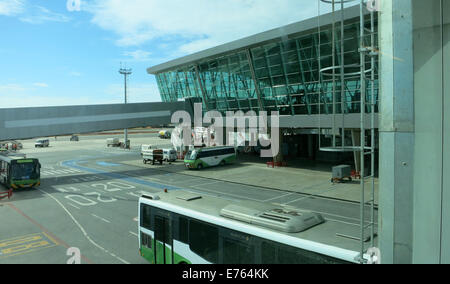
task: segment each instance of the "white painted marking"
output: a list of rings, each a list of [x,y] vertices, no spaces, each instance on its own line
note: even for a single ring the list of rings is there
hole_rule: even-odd
[[[290,193],[280,196],[275,197],[270,199],[265,200],[264,202],[270,202],[274,200],[279,199],[292,195],[294,195],[294,193]]]
[[[73,202],[81,206],[87,207],[88,206],[92,206],[98,204],[98,203],[87,198],[81,195],[68,195],[64,197],[67,199],[68,199]],[[80,201],[81,200],[83,201]]]
[[[216,184],[221,183],[223,183],[223,181],[216,181],[214,182],[202,183],[198,184],[194,184],[191,186],[200,187]]]
[[[131,192],[127,192],[126,194],[139,198],[142,196],[135,193]]]
[[[91,214],[92,216],[103,221],[107,223],[111,223],[109,220],[105,219],[94,214]]]
[[[261,199],[256,199],[248,197],[243,197],[242,195],[227,193],[229,192],[223,192],[210,189],[203,188],[194,186],[189,186],[190,189],[196,189],[200,191],[201,193],[205,193],[216,194],[213,196],[217,196],[221,198],[227,197],[230,198],[238,198],[238,200],[240,200],[244,199],[260,202],[264,201]]]
[[[139,236],[135,233],[131,231],[129,231],[129,233],[137,237]]]
[[[121,262],[125,264],[130,264],[130,263],[126,261],[102,247],[92,240],[89,236],[85,230],[80,224],[67,209],[61,202],[50,194],[46,192],[41,189],[38,190],[42,192],[46,195],[47,195],[55,201],[69,216],[89,242],[99,249],[115,258]]]
[[[80,210],[82,209],[76,206],[71,203],[69,203],[67,204],[79,210]]]

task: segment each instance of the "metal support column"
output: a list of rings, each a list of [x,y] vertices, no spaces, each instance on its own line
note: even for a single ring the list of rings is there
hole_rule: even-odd
[[[209,104],[208,106],[209,101],[206,99],[207,97],[202,80],[200,76],[200,71],[199,73],[198,65],[195,65],[195,69],[196,75],[200,88],[202,95],[203,101],[205,105],[206,109],[206,111],[209,111]]]
[[[255,91],[257,95],[259,106],[260,111],[263,111],[264,109],[264,108],[261,97],[261,91],[260,91],[258,82],[256,76],[253,63],[253,59],[251,53],[249,49],[246,50],[246,51],[248,63],[249,65],[252,77],[255,87]]]

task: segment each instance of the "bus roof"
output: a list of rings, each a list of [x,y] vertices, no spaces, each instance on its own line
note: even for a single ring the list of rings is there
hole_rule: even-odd
[[[239,231],[245,231],[262,238],[273,239],[300,248],[356,263],[356,259],[359,254],[360,242],[354,239],[339,236],[358,236],[359,228],[357,224],[326,219],[322,222],[318,222],[295,233],[283,230],[283,220],[290,212],[294,215],[299,212],[306,214],[307,218],[322,218],[311,212],[292,207],[267,203],[255,202],[246,200],[238,201],[185,191],[171,191],[167,193],[162,192],[156,195],[141,197],[140,202],[166,210],[214,224],[221,225]],[[259,218],[259,222],[252,220],[251,216],[259,217],[270,212],[266,223]],[[291,221],[287,226],[303,226]],[[274,226],[278,220],[278,226]]]
[[[26,160],[30,160],[34,161],[37,159],[27,158],[24,154],[20,155],[20,154],[18,155],[10,155],[6,156],[4,155],[0,155],[0,161],[4,161],[8,163],[11,163],[13,161]]]

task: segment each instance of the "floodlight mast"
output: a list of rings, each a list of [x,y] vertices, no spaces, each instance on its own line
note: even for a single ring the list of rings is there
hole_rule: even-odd
[[[124,75],[124,103],[127,104],[127,76],[132,74],[132,69],[120,68],[119,73],[123,75]],[[130,146],[128,143],[128,129],[124,129],[124,140],[125,148],[129,150]]]

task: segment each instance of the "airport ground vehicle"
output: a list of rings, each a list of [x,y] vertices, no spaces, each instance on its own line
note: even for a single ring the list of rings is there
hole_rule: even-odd
[[[11,150],[16,151],[14,150],[19,150],[23,149],[23,144],[21,142],[13,141],[7,141],[5,142],[1,142],[0,145],[0,149]]]
[[[159,138],[164,139],[170,139],[171,137],[171,132],[166,130],[162,130],[164,131],[160,131],[159,134]]]
[[[156,195],[142,196],[139,200],[139,254],[151,263],[158,264],[205,264],[209,263],[220,264],[312,264],[355,263],[357,252],[340,248],[322,243],[324,233],[338,229],[342,224],[325,221],[319,214],[290,207],[285,207],[278,205],[248,201],[237,202],[212,196],[202,195],[185,191],[171,191],[167,193],[162,192]],[[344,240],[344,245],[353,244],[351,240]]]
[[[108,138],[106,142],[108,148],[109,147],[120,147],[121,143],[120,143],[118,138]]]
[[[146,164],[150,161],[153,165],[158,162],[162,165],[164,160],[164,156],[163,151],[162,149],[148,149],[150,150],[142,151],[141,150],[142,160],[143,158],[143,163]]]
[[[227,164],[232,163],[236,160],[236,152],[234,147],[212,147],[208,148],[198,148],[191,150],[189,150],[185,157],[184,161],[185,165],[188,169],[201,169],[220,165],[222,166]]]
[[[173,149],[163,149],[163,160],[168,162],[172,162],[176,161],[178,157],[177,156],[177,151]]]
[[[19,188],[26,188],[35,187],[40,185],[40,170],[41,166],[38,159],[29,159],[24,156],[4,155],[0,155],[0,183],[4,184],[8,188],[18,189]]]
[[[40,140],[36,140],[35,144],[35,148],[42,147],[40,148],[49,147],[50,142],[49,139],[38,139]]]

